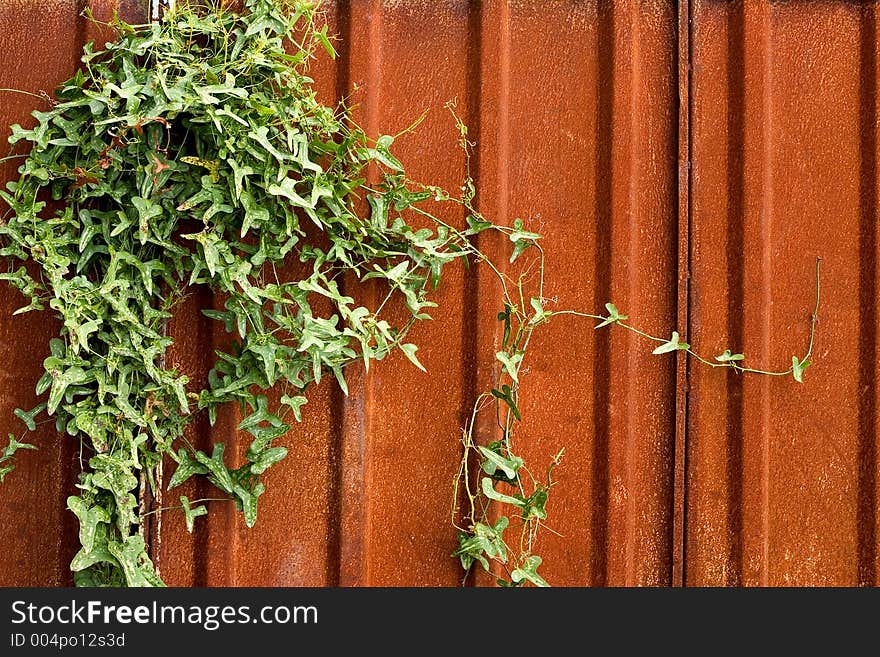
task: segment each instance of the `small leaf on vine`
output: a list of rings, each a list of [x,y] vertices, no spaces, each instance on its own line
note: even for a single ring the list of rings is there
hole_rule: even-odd
[[[518,383],[518,367],[521,362],[523,357],[522,353],[509,354],[502,351],[496,353],[496,359],[504,365],[505,370],[512,380]]]
[[[811,361],[806,359],[804,360],[799,360],[796,356],[792,356],[792,365],[791,369],[793,377],[798,383],[803,383],[803,372],[811,365]]]
[[[691,347],[689,344],[680,341],[680,337],[677,332],[673,331],[672,336],[670,340],[654,349],[651,353],[657,355],[672,352],[678,350],[687,350]]]
[[[734,362],[743,360],[746,357],[741,353],[732,353],[730,349],[727,349],[721,354],[714,357],[716,361],[723,362]]]
[[[609,302],[604,305],[609,315],[593,328],[598,329],[611,324],[615,324],[627,319],[628,319],[628,316],[620,313],[614,304]]]
[[[523,459],[513,455],[506,457],[502,455],[497,451],[483,446],[478,446],[478,449],[485,459],[481,466],[484,472],[491,476],[495,475],[496,471],[500,469],[508,480],[514,480],[517,476],[517,472],[523,465]]]
[[[195,507],[191,507],[189,499],[185,496],[180,496],[180,501],[183,508],[187,530],[191,534],[194,530],[194,522],[196,517],[207,515],[207,509],[203,504]]]
[[[415,354],[418,349],[417,345],[410,343],[406,343],[399,345],[399,347],[409,360],[419,369],[426,373],[426,369],[418,359]]]
[[[526,558],[521,566],[515,569],[511,573],[511,580],[515,583],[520,583],[524,581],[528,581],[539,587],[549,587],[549,585],[537,572],[537,568],[542,564],[542,557],[533,555]]]

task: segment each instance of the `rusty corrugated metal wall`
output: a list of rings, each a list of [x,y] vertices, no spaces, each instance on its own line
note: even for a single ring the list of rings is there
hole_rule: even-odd
[[[427,108],[432,113],[416,134],[399,140],[399,153],[415,177],[454,188],[465,166],[443,103],[455,97],[478,147],[474,163],[484,213],[501,222],[529,216],[547,238],[547,295],[564,307],[592,311],[611,299],[643,328],[662,335],[677,325],[700,351],[744,350],[760,364],[786,365],[807,340],[815,255],[824,257],[823,304],[814,360],[805,384],[712,371],[671,357],[650,358],[648,345],[621,332],[595,333],[580,320],[557,318],[539,335],[523,385],[525,427],[519,440],[528,460],[545,461],[564,446],[566,457],[551,499],[551,528],[540,540],[544,577],[558,585],[875,584],[877,572],[877,230],[878,8],[873,2],[491,0],[355,0],[328,4],[331,27],[342,37],[339,60],[322,62],[313,74],[326,101],[354,92],[359,121],[372,134],[397,132]],[[291,455],[270,473],[256,528],[246,530],[238,513],[218,509],[189,536],[178,514],[163,514],[151,527],[153,557],[167,582],[178,585],[456,585],[459,579],[446,495],[459,461],[459,426],[492,371],[497,322],[492,280],[478,271],[458,271],[445,284],[439,319],[415,333],[428,376],[398,358],[355,376],[347,398],[327,383],[312,392],[305,419],[285,440]],[[0,585],[69,584],[68,564],[76,544],[75,519],[62,508],[79,468],[75,444],[46,430],[0,490]],[[4,0],[0,8],[0,87],[48,91],[74,70],[82,43],[96,34],[79,15],[85,0]],[[0,299],[0,424],[17,422],[11,410],[34,405],[32,388],[54,327],[35,314],[9,318],[18,294],[3,288]],[[225,339],[198,311],[214,300],[197,292],[173,321],[174,357],[194,378],[206,376],[211,345]],[[194,425],[190,439],[202,446],[221,438],[238,449],[234,410],[213,429]],[[27,120],[35,99],[3,93],[0,126]],[[119,12],[133,21],[144,14],[140,0],[118,0]],[[96,15],[110,16],[117,0],[91,0]],[[433,416],[412,411],[429,398]]]

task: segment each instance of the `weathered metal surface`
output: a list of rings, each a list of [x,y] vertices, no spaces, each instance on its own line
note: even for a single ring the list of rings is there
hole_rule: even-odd
[[[501,126],[498,153],[487,152],[485,157],[504,177],[497,185],[503,220],[529,216],[546,235],[547,267],[546,296],[555,299],[554,308],[600,309],[611,300],[649,331],[667,332],[675,322],[676,196],[675,13],[671,3],[558,3],[510,3],[508,18],[509,44],[499,56],[509,79],[506,124]],[[671,565],[672,462],[674,429],[674,359],[652,359],[646,344],[619,331],[594,333],[590,322],[559,317],[535,341],[522,391],[525,426],[516,444],[536,469],[562,446],[567,450],[553,493],[550,527],[564,536],[545,533],[540,544],[549,581],[572,584],[669,584]],[[480,141],[492,150],[491,133],[481,130]],[[487,76],[483,85],[496,85],[494,76]],[[496,351],[481,345],[481,355]],[[484,45],[494,41],[484,32]]]
[[[815,365],[807,371],[803,387],[782,379],[727,375],[692,366],[689,397],[686,583],[702,585],[844,585],[876,583],[876,241],[877,9],[874,3],[826,2],[715,2],[694,2],[693,39],[691,265],[691,335],[696,348],[717,354],[727,347],[746,353],[752,366],[784,369],[806,348],[812,303],[815,256],[823,257],[823,307],[814,350]]]
[[[570,3],[482,2],[358,2],[328,4],[328,17],[342,38],[338,62],[320,62],[313,75],[326,101],[350,94],[357,120],[372,134],[400,132],[426,109],[431,113],[415,134],[400,138],[396,149],[415,178],[456,189],[466,172],[454,125],[443,105],[454,97],[478,147],[471,165],[481,190],[480,209],[498,222],[529,217],[547,236],[547,292],[558,308],[595,309],[612,299],[650,330],[668,332],[676,318],[677,208],[676,13],[672,2]],[[427,376],[397,357],[351,377],[349,398],[326,383],[312,393],[303,424],[288,435],[289,458],[269,475],[257,526],[249,531],[231,505],[219,502],[193,535],[186,534],[180,515],[168,511],[150,517],[151,552],[165,579],[175,585],[455,585],[460,579],[449,521],[452,479],[460,457],[460,431],[475,396],[490,380],[497,343],[498,292],[487,273],[459,268],[446,277],[436,321],[414,333]],[[553,492],[551,529],[541,539],[545,576],[556,584],[669,584],[672,576],[672,492],[675,415],[675,363],[646,357],[646,345],[621,334],[595,334],[584,320],[559,319],[536,341],[523,386],[525,425],[517,439],[518,448],[540,468],[563,446],[567,453]],[[7,583],[64,583],[75,538],[74,521],[60,508],[77,472],[75,447],[48,430],[41,438],[41,451],[25,457],[2,491],[10,521],[2,523],[0,544],[23,556],[20,565],[0,568]],[[46,90],[71,72],[83,39],[73,3],[49,3],[58,21],[41,32],[58,60],[29,67],[35,37],[30,28],[38,3],[25,2],[20,10],[0,9],[5,39],[4,86]],[[217,303],[206,290],[193,290],[169,328],[177,342],[168,357],[196,381],[205,380],[213,349],[227,338],[198,311]],[[25,405],[51,331],[37,318],[3,321],[6,379],[28,383],[3,398],[3,417],[12,422],[12,408]],[[200,421],[191,428],[189,439],[204,448],[222,439],[232,455],[244,449],[235,432],[235,410],[210,427]],[[179,495],[211,497],[210,487],[190,484],[153,500],[153,507],[174,506]],[[4,124],[23,119],[34,104],[24,98],[3,110]],[[501,256],[506,246],[485,241],[483,246]],[[4,290],[3,302],[12,309],[13,293]]]
[[[877,346],[877,6],[873,3],[692,0],[584,2],[350,0],[327,5],[332,27],[341,35],[339,61],[318,63],[313,75],[327,102],[350,93],[358,121],[373,135],[399,132],[427,108],[431,113],[415,134],[401,137],[396,148],[415,178],[456,188],[465,171],[445,102],[455,97],[477,147],[472,165],[480,190],[479,209],[499,222],[528,218],[546,235],[547,293],[557,307],[593,311],[612,300],[641,328],[664,335],[677,326],[700,352],[745,351],[752,365],[785,369],[805,348],[812,305],[814,257],[823,256],[823,307],[811,366],[801,387],[786,379],[741,376],[650,354],[651,345],[620,331],[594,333],[584,319],[558,318],[536,335],[522,385],[524,424],[515,444],[537,471],[564,445],[566,453],[550,503],[550,524],[539,543],[545,578],[557,585],[875,584],[877,569]],[[474,396],[490,381],[498,338],[496,285],[486,271],[456,269],[446,278],[437,319],[414,334],[427,375],[398,358],[352,374],[349,398],[327,383],[312,392],[303,423],[287,436],[290,457],[270,472],[257,526],[247,531],[239,514],[223,503],[189,536],[178,513],[166,512],[151,520],[152,553],[168,583],[183,585],[456,585],[459,581],[449,520],[451,483],[460,455],[459,432]],[[0,489],[0,584],[64,584],[76,540],[74,519],[62,508],[79,468],[75,446],[46,428],[39,436],[40,452],[23,452],[17,469]],[[72,71],[87,30],[72,0],[14,0],[0,5],[0,87],[47,91]],[[0,289],[0,424],[12,426],[14,407],[28,407],[52,326],[32,315],[8,319],[18,299]],[[206,376],[212,353],[227,337],[198,311],[217,302],[207,291],[195,289],[170,327],[177,342],[170,356],[197,382]],[[233,454],[243,449],[232,410],[212,428],[197,422],[189,438],[202,447],[223,439]],[[37,99],[1,92],[0,125],[25,120]],[[178,496],[211,497],[210,486],[167,492],[155,505],[173,506]],[[480,245],[499,256],[505,247],[486,239]],[[91,6],[109,16],[108,0]]]

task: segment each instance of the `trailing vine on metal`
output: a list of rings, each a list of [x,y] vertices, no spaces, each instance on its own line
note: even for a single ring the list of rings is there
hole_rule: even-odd
[[[51,340],[36,391],[44,400],[33,409],[14,411],[28,430],[10,438],[0,457],[0,481],[11,471],[15,451],[34,448],[24,436],[45,421],[80,442],[82,473],[67,506],[78,517],[81,548],[71,563],[77,585],[162,586],[139,530],[138,480],[172,489],[192,477],[204,477],[240,509],[247,527],[256,523],[263,474],[288,453],[280,439],[296,439],[290,423],[298,422],[312,384],[332,375],[346,393],[346,366],[361,361],[366,368],[397,350],[421,367],[407,332],[435,306],[428,296],[440,284],[444,268],[455,261],[473,261],[494,271],[502,286],[497,384],[476,400],[472,419],[463,431],[463,457],[454,490],[467,506],[454,505],[452,522],[458,529],[457,557],[466,571],[478,563],[505,585],[544,585],[534,539],[547,516],[547,503],[561,451],[540,478],[533,475],[513,449],[514,427],[521,419],[518,398],[522,364],[534,330],[557,315],[578,315],[629,330],[660,343],[654,354],[684,351],[713,366],[760,373],[741,364],[744,356],[727,350],[711,361],[696,355],[677,333],[662,339],[639,331],[609,302],[606,316],[552,309],[543,295],[543,254],[538,238],[518,220],[510,227],[493,224],[475,210],[473,181],[468,176],[458,195],[410,180],[392,150],[393,136],[371,138],[352,122],[346,108],[319,104],[307,70],[318,49],[335,54],[317,3],[306,0],[245,0],[239,13],[214,3],[179,2],[160,22],[134,27],[114,18],[115,40],[100,52],[87,44],[79,71],[59,88],[47,111],[34,111],[34,128],[12,127],[13,158],[20,158],[19,177],[0,194],[8,209],[0,220],[0,255],[11,265],[0,277],[21,292],[28,302],[15,313],[51,310],[62,322],[59,336]],[[202,390],[164,360],[173,340],[166,328],[174,308],[196,286],[207,286],[223,301],[222,309],[202,311],[232,334],[232,348],[219,351]],[[234,468],[220,441],[209,455],[188,444],[183,429],[200,413],[213,424],[222,405],[238,403],[244,417],[237,428],[252,438],[242,463]],[[478,247],[477,234],[493,230],[509,239],[512,262],[527,252],[537,255],[531,277],[505,275]],[[343,288],[342,280],[380,286],[385,298],[375,309],[358,304]],[[208,511],[204,501],[179,497],[188,530]],[[486,409],[496,412],[498,439],[478,435],[476,417]],[[466,227],[457,228],[437,215],[445,203],[466,211]],[[816,315],[814,311],[808,353],[782,372],[799,380],[810,361]],[[405,321],[393,324],[386,309],[395,298],[409,310]],[[292,280],[279,272],[283,262],[302,262],[302,277]],[[154,476],[164,458],[176,464],[167,484]],[[504,530],[519,523],[521,540],[511,548]],[[281,388],[280,406],[272,409],[266,391]],[[462,148],[469,150],[466,127],[458,120]],[[377,185],[368,184],[367,168],[379,172]]]

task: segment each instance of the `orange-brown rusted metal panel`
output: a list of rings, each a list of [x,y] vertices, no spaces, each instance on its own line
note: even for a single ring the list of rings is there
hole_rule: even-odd
[[[498,222],[527,218],[546,236],[547,265],[546,294],[556,307],[592,312],[612,300],[646,330],[667,334],[682,315],[677,301],[679,256],[680,189],[680,17],[672,0],[612,2],[428,1],[355,0],[327,4],[331,25],[341,36],[339,61],[319,63],[313,74],[326,102],[351,93],[357,119],[371,135],[399,132],[428,108],[430,115],[414,134],[401,137],[395,147],[413,177],[456,189],[466,166],[444,103],[454,98],[477,146],[472,166],[480,189],[480,210]],[[165,581],[179,585],[456,585],[460,580],[449,517],[452,479],[460,459],[460,430],[474,397],[490,382],[498,340],[498,291],[487,272],[457,268],[446,275],[436,320],[413,333],[428,375],[398,357],[350,374],[348,398],[327,382],[312,392],[303,420],[285,439],[291,455],[270,472],[257,526],[249,531],[232,507],[218,502],[188,535],[178,513],[150,515],[151,551]],[[555,585],[669,584],[673,581],[674,537],[674,460],[676,433],[676,361],[649,357],[650,346],[619,331],[595,334],[586,320],[559,317],[537,334],[522,384],[524,423],[516,446],[538,471],[563,446],[567,451],[550,502],[550,528],[540,540],[544,576]],[[38,453],[26,453],[0,493],[4,506],[0,546],[24,556],[21,564],[0,564],[4,583],[64,583],[75,540],[74,519],[59,509],[77,471],[74,447],[47,431]],[[3,86],[47,90],[72,71],[83,36],[76,36],[75,2],[32,2],[12,11],[0,6],[1,38],[11,44],[1,52]],[[7,393],[2,397],[2,422],[13,422],[12,408],[32,403],[31,388],[50,332],[38,319],[1,320]],[[227,337],[198,311],[219,303],[206,290],[193,290],[169,328],[177,343],[169,355],[196,383],[205,379],[213,352]],[[189,439],[203,448],[223,439],[233,455],[246,446],[235,433],[236,413],[230,410],[212,429],[200,421],[191,428]],[[208,486],[189,484],[152,501],[153,507],[173,506],[179,495],[212,496]],[[49,16],[58,8],[58,22],[36,35],[25,16],[36,7]],[[0,108],[4,124],[23,119],[34,104],[25,98]],[[32,66],[29,54],[43,42],[60,61]],[[501,257],[505,246],[485,239],[480,245]],[[4,289],[1,296],[8,315],[15,294]]]
[[[397,133],[427,109],[431,112],[416,134],[399,139],[398,152],[415,178],[455,188],[464,177],[464,155],[456,148],[454,124],[442,106],[454,97],[479,146],[473,165],[481,190],[481,210],[501,221],[533,216],[547,234],[548,291],[560,307],[599,308],[614,293],[656,330],[669,330],[675,317],[676,209],[675,14],[671,3],[626,3],[601,15],[595,6],[553,2],[538,12],[530,3],[383,3],[363,1],[333,5],[330,12],[342,39],[337,67],[325,66],[314,73],[327,101],[351,91],[357,119],[370,134]],[[421,374],[400,358],[378,364],[369,374],[353,372],[348,399],[328,387],[306,406],[306,425],[291,432],[286,443],[293,450],[263,495],[258,526],[248,531],[234,511],[209,518],[191,539],[182,532],[181,518],[164,517],[158,563],[167,581],[180,584],[455,585],[461,576],[450,554],[456,544],[449,523],[451,481],[460,457],[459,432],[480,384],[487,384],[495,350],[497,301],[487,276],[458,270],[446,278],[437,320],[413,334],[429,374]],[[568,453],[554,492],[554,528],[563,538],[546,533],[542,545],[548,577],[557,584],[669,583],[671,575],[671,507],[674,376],[670,360],[653,362],[626,382],[611,375],[646,350],[618,335],[600,345],[587,326],[566,320],[551,326],[540,340],[524,389],[527,424],[519,443],[527,456],[544,464],[563,445]],[[195,313],[202,300],[193,300],[187,320],[181,319],[176,353],[195,359],[204,322]],[[211,430],[199,426],[199,443],[222,439],[235,444],[232,418]],[[620,412],[603,407],[610,399],[590,392],[610,384]],[[597,229],[606,237],[601,250],[594,247]],[[624,246],[612,254],[611,236]],[[600,168],[614,166],[611,181]]]
[[[600,309],[611,300],[648,330],[668,333],[675,323],[677,190],[676,185],[676,16],[672,2],[544,3],[496,3],[494,19],[507,26],[488,25],[483,34],[483,48],[498,61],[499,74],[484,77],[482,98],[493,98],[493,84],[505,89],[492,130],[480,129],[481,172],[486,168],[495,184],[482,184],[499,219],[531,218],[545,238],[547,256],[546,293],[555,308]],[[651,358],[647,345],[620,332],[593,333],[592,324],[576,318],[558,318],[535,335],[522,388],[523,428],[515,444],[538,471],[560,447],[567,449],[551,498],[550,527],[563,535],[543,534],[538,550],[545,556],[544,570],[550,582],[574,585],[668,584],[671,576],[672,462],[674,431],[674,360]],[[497,350],[484,342],[479,349],[483,358]],[[482,322],[492,321],[489,309],[481,308]],[[491,35],[508,30],[506,42]]]
[[[786,380],[691,369],[689,401],[686,583],[698,585],[851,585],[876,583],[876,416],[877,32],[875,3],[827,2],[720,2],[701,0],[694,3],[693,34],[691,273],[691,336],[696,348],[715,354],[727,347],[746,353],[752,366],[784,369],[805,350],[812,304],[814,259],[823,257],[822,307],[812,366],[800,387]]]

